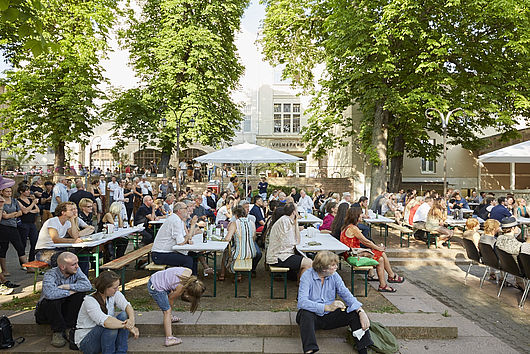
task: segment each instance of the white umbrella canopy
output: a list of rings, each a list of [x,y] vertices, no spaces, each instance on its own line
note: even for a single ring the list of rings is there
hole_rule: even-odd
[[[288,163],[300,161],[301,158],[271,149],[253,144],[245,143],[233,146],[195,158],[195,160],[204,163],[237,163],[246,164],[269,163]]]
[[[193,159],[202,163],[240,163],[245,165],[245,172],[246,186],[248,186],[248,166],[252,164],[267,163],[290,163],[302,160],[301,158],[284,153],[268,148],[245,142],[241,144],[233,146],[198,157]],[[248,193],[245,189],[245,195]]]
[[[530,163],[530,141],[527,141],[520,143],[496,150],[486,154],[479,156],[479,160],[486,163],[505,162]]]

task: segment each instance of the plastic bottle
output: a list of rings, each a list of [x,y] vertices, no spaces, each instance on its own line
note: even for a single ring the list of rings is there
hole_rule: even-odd
[[[207,231],[206,228],[203,232],[203,243],[207,243]]]

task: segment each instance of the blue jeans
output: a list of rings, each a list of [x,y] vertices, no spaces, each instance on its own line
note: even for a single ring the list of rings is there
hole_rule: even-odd
[[[166,311],[170,309],[171,309],[171,307],[169,303],[168,294],[170,292],[164,291],[159,291],[155,290],[150,279],[147,284],[148,292],[151,295],[162,311]]]
[[[193,275],[197,275],[197,262],[196,258],[193,258],[193,252],[189,252],[189,255],[185,255],[177,252],[166,253],[160,252],[152,252],[151,256],[154,263],[160,265],[166,265],[174,267],[185,267],[191,269]]]
[[[85,354],[96,354],[100,353],[104,354],[127,353],[128,347],[128,342],[129,331],[126,329],[108,329],[101,326],[96,326],[84,337],[79,346],[80,350]],[[119,320],[123,321],[127,319],[127,314],[123,311],[116,318]]]

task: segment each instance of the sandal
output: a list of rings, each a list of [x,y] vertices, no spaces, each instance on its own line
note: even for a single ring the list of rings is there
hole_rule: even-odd
[[[181,318],[178,317],[174,315],[171,315],[171,321],[172,323],[176,323],[181,321]]]
[[[395,274],[394,278],[392,278],[388,277],[387,281],[390,283],[402,283],[406,280],[404,278],[399,276],[396,274]]]
[[[180,338],[172,337],[166,337],[165,340],[165,346],[167,347],[180,344],[182,343],[182,340]]]
[[[213,268],[209,267],[205,269],[204,270],[204,276],[212,275],[214,273]]]
[[[368,275],[367,278],[368,281],[379,281],[379,279],[374,276]]]
[[[378,291],[381,292],[395,293],[397,290],[387,285],[384,287],[379,286]]]
[[[223,281],[225,280],[225,276],[226,275],[222,274],[219,273],[217,277],[217,280],[219,281]]]

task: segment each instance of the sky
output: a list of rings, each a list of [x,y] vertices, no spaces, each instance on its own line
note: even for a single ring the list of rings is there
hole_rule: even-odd
[[[256,45],[256,41],[260,24],[265,15],[265,7],[256,0],[252,0],[249,6],[246,10],[242,19],[240,32],[236,36],[236,44],[241,62],[245,68],[245,72],[240,82],[242,92],[257,88],[259,85],[272,82],[273,74],[273,70],[268,64],[264,63],[260,51]],[[105,75],[110,81],[112,86],[117,87],[130,88],[135,86],[138,82],[131,67],[128,64],[128,52],[119,48],[118,44],[115,37],[110,39],[110,44],[113,49],[108,58],[102,61],[102,65],[105,70]],[[3,57],[0,61],[0,73],[9,68]],[[104,85],[101,88],[105,90],[109,88]],[[236,101],[239,95],[236,92]]]

